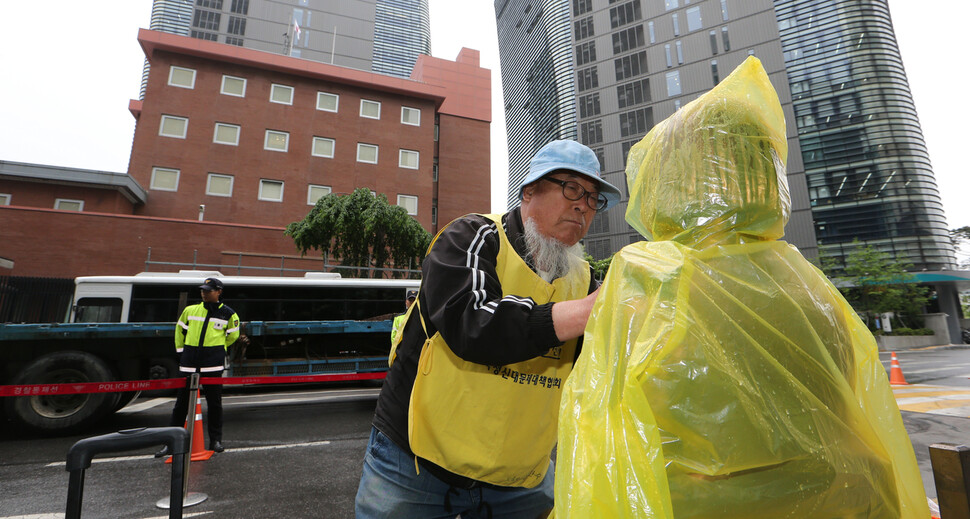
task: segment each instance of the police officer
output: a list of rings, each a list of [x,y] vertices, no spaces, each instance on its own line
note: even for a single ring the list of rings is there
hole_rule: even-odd
[[[199,371],[205,377],[220,377],[224,369],[228,346],[234,343],[240,335],[240,321],[238,316],[231,308],[220,302],[224,284],[218,278],[207,278],[200,288],[203,302],[185,308],[176,324],[175,339],[175,349],[180,358],[180,371],[186,375]],[[223,452],[222,439],[222,384],[202,385],[208,408],[209,451]],[[170,425],[179,427],[185,421],[189,403],[189,384],[179,390]],[[156,457],[166,456],[170,451],[167,446],[156,453]]]
[[[401,329],[401,325],[405,322],[406,313],[394,317],[392,325],[391,341],[393,345]],[[406,293],[405,307],[405,311],[407,311],[413,303],[417,295],[417,290],[413,289],[409,289]]]

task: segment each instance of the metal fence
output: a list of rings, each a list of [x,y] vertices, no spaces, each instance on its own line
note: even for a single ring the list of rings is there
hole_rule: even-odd
[[[255,255],[243,253],[222,253],[227,256],[236,256],[236,264],[224,263],[218,264],[202,263],[197,260],[198,251],[194,249],[192,262],[177,262],[152,260],[151,249],[149,246],[146,259],[144,263],[146,272],[152,271],[153,266],[159,271],[171,270],[173,268],[183,268],[217,270],[225,275],[233,273],[240,275],[282,276],[303,274],[309,272],[335,272],[340,273],[346,277],[373,277],[376,272],[376,277],[385,278],[401,278],[420,279],[421,269],[407,269],[348,266],[329,264],[324,260],[320,260],[320,268],[309,269],[287,267],[287,260],[305,264],[310,258],[281,255]],[[279,261],[279,266],[259,266],[243,265],[244,258],[255,257]]]
[[[0,323],[27,323],[64,322],[68,316],[75,286],[74,280],[69,278],[55,278],[8,276],[0,276]]]

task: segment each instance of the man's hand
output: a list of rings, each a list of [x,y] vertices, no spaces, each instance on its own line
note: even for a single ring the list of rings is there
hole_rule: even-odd
[[[592,308],[600,289],[599,287],[593,292],[581,299],[559,302],[554,304],[552,308],[552,317],[556,334],[559,340],[564,342],[582,335],[586,326]]]

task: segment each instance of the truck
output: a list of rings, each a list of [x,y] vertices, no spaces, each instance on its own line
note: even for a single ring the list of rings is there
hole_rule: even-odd
[[[309,272],[300,277],[224,276],[219,271],[181,270],[176,273],[145,272],[130,276],[86,276],[76,278],[73,298],[63,323],[0,323],[0,385],[66,384],[86,382],[142,381],[180,377],[174,346],[175,323],[183,307],[201,301],[199,286],[209,276],[224,281],[223,302],[238,313],[242,322],[242,336],[228,351],[226,376],[298,375],[340,373],[372,379],[375,373],[386,372],[392,318],[403,311],[406,291],[418,288],[419,279],[368,279],[344,278],[334,273]],[[14,396],[3,397],[3,413],[18,426],[38,432],[70,432],[86,428],[131,402],[139,392],[119,392]]]

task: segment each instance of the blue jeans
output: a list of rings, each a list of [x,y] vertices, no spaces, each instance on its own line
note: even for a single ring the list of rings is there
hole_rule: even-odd
[[[551,462],[544,480],[535,489],[482,487],[467,490],[456,489],[424,470],[416,471],[414,457],[407,454],[376,428],[372,428],[355,503],[356,519],[392,518],[397,519],[453,519],[460,514],[462,519],[529,519],[544,518],[553,508],[554,467]]]

